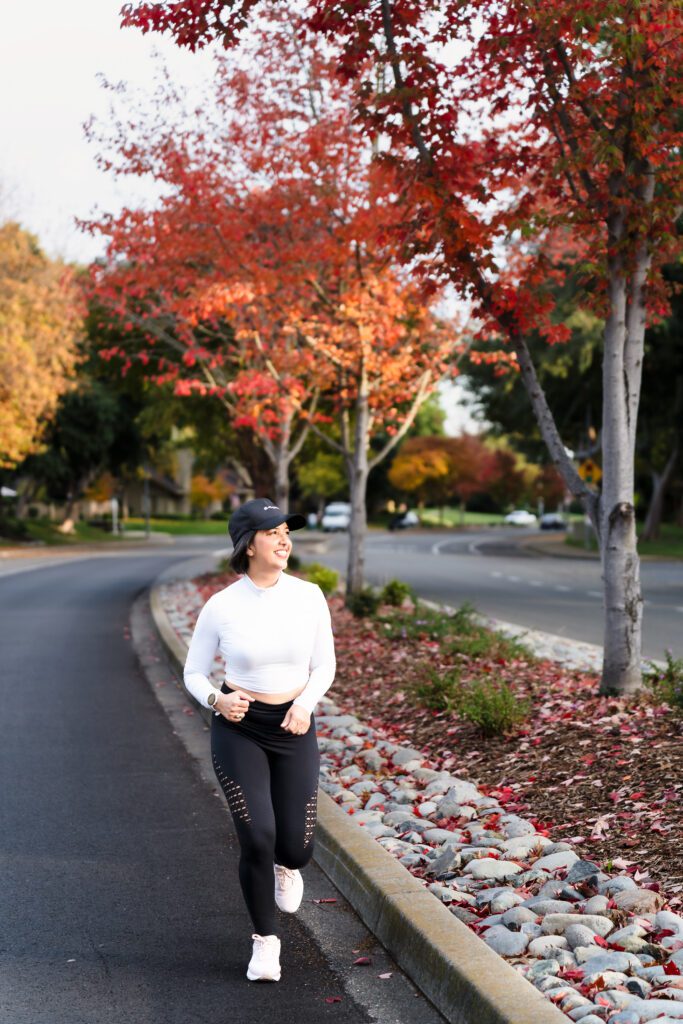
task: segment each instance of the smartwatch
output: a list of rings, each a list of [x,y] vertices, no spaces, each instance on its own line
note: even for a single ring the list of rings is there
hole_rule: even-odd
[[[218,692],[214,690],[207,697],[207,703],[212,710],[214,709],[217,701]]]

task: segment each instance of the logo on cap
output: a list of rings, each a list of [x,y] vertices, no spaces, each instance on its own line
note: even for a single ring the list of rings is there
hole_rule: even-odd
[[[279,511],[279,507],[278,506],[270,505],[265,505],[263,509],[264,511],[273,509]]]

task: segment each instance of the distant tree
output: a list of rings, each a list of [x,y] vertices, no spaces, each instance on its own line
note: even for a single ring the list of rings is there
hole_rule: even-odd
[[[81,305],[72,270],[59,261],[49,260],[41,250],[35,237],[22,229],[15,223],[0,225],[0,433],[0,467],[14,467],[31,453],[39,450],[46,425],[54,414],[60,397],[72,383],[82,325]]]
[[[348,484],[342,457],[337,453],[319,450],[311,459],[306,461],[302,460],[297,464],[296,474],[300,490],[303,496],[316,501],[318,514],[322,513],[326,500],[346,494]]]

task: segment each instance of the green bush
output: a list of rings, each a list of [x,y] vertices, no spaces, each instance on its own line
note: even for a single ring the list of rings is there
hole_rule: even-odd
[[[310,563],[305,568],[305,572],[308,580],[313,583],[319,586],[325,595],[329,595],[337,588],[339,580],[339,573],[334,570],[322,565],[318,563]],[[294,568],[291,557],[289,561],[290,568]]]
[[[371,616],[375,614],[379,605],[379,596],[370,587],[366,587],[356,594],[348,594],[346,598],[346,605],[355,617],[360,618]]]
[[[530,714],[530,701],[518,699],[510,685],[503,680],[488,679],[476,681],[461,689],[457,699],[456,710],[460,717],[473,723],[485,737],[505,734],[522,723]]]
[[[461,683],[460,673],[457,669],[441,675],[429,666],[426,672],[426,677],[413,685],[412,689],[417,699],[423,706],[436,711],[452,711],[457,704]]]
[[[665,667],[660,667],[651,662],[649,664],[650,671],[644,674],[644,682],[652,691],[657,698],[669,704],[671,708],[679,712],[683,712],[683,659],[674,659],[671,650],[666,650],[665,655]]]
[[[395,607],[400,607],[406,599],[412,598],[414,593],[410,585],[397,579],[393,579],[385,584],[380,594],[380,602]]]

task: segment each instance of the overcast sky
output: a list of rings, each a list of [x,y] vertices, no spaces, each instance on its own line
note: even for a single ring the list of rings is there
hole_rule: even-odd
[[[78,231],[74,219],[88,217],[97,212],[114,212],[146,195],[137,184],[125,180],[117,182],[94,166],[94,147],[86,142],[82,124],[93,114],[106,116],[108,101],[96,78],[101,73],[111,81],[124,80],[142,88],[152,83],[154,50],[160,52],[177,80],[189,86],[200,83],[210,73],[211,59],[208,52],[192,54],[157,36],[143,36],[138,30],[119,28],[120,0],[33,0],[28,4],[4,0],[0,36],[0,140],[0,220],[14,219],[37,234],[45,250],[51,255],[86,263],[101,253],[101,242]],[[460,405],[457,388],[447,388],[442,403],[447,410],[449,433],[474,427]]]

